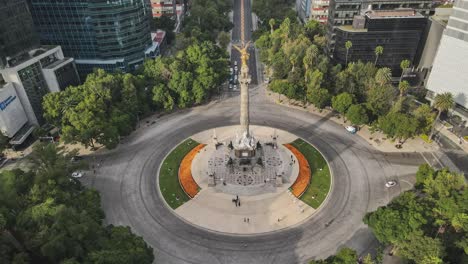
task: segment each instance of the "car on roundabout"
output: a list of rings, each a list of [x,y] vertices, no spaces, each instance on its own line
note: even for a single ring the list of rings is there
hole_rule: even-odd
[[[84,176],[85,174],[84,172],[80,171],[76,171],[72,173],[71,176],[71,177],[76,178],[80,178]]]
[[[346,126],[346,128],[345,126],[346,130],[352,134],[355,134],[357,131],[356,127],[352,126]]]
[[[397,182],[393,180],[389,181],[388,180],[385,184],[385,187],[389,188],[393,187],[397,185]]]

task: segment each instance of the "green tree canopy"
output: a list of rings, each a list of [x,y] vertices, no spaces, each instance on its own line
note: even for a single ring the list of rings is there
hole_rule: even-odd
[[[344,114],[353,103],[354,101],[354,99],[352,95],[348,93],[344,92],[332,98],[332,105],[333,109],[334,109],[340,113]]]
[[[359,104],[354,104],[349,107],[346,113],[346,117],[353,125],[357,125],[359,126],[367,123],[369,120],[367,113],[367,111],[363,105]]]

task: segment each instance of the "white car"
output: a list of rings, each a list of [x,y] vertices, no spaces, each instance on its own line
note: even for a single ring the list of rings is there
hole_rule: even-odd
[[[234,84],[233,89],[236,90],[237,90],[237,84]]]
[[[233,89],[233,84],[229,84],[229,89]]]
[[[76,171],[77,172],[73,172],[71,176],[74,178],[80,178],[84,176],[84,172]]]
[[[238,75],[236,75],[238,74],[234,75],[234,82],[237,83],[238,79]]]
[[[346,126],[346,130],[351,133],[353,134],[356,133],[356,128],[353,126]]]
[[[234,65],[237,66],[237,61],[234,61]]]
[[[268,84],[270,82],[268,78],[265,78],[264,81],[265,84]]]
[[[385,183],[385,186],[388,188],[395,186],[397,184],[396,181],[392,181],[394,180],[390,181],[389,181]]]
[[[230,69],[230,74],[234,73],[233,72],[233,68],[232,67],[228,68]]]
[[[239,71],[238,70],[238,66],[236,64],[234,68],[235,72]]]

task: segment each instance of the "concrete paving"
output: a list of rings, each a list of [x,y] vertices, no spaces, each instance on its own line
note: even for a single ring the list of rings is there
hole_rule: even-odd
[[[250,130],[257,140],[264,142],[271,140],[272,136],[276,137],[280,152],[284,152],[283,158],[287,174],[282,177],[286,181],[280,186],[273,186],[270,182],[249,186],[245,186],[233,184],[219,184],[215,186],[208,186],[210,169],[208,163],[216,152],[214,144],[218,142],[228,143],[239,128],[239,126],[227,126],[204,131],[190,138],[208,145],[196,155],[192,163],[192,173],[193,177],[202,190],[194,198],[176,209],[175,213],[187,222],[208,230],[239,235],[254,234],[277,231],[298,224],[311,216],[316,211],[292,195],[288,189],[294,182],[298,175],[299,170],[297,162],[290,162],[292,153],[281,144],[290,143],[298,137],[285,131],[261,126],[251,126]],[[238,195],[242,205],[238,208],[233,201]]]
[[[178,215],[188,222],[208,230],[238,235],[255,234],[276,231],[299,224],[313,214],[315,210],[296,198],[288,191],[282,191],[274,194],[270,193],[262,195],[250,196],[239,196],[242,205],[238,207],[231,201],[237,197],[235,196],[217,192],[214,188],[208,188],[202,190],[195,198],[179,207],[175,211]]]

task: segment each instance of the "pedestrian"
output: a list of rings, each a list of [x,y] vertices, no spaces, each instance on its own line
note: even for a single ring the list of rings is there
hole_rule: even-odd
[[[249,223],[249,218],[247,218],[247,223]]]
[[[238,201],[238,205],[240,208],[241,204],[240,200],[238,200]]]
[[[244,216],[244,222],[246,222],[246,218]]]
[[[279,217],[277,221],[280,222],[280,218]]]
[[[239,196],[237,194],[236,196],[236,200],[239,200]]]

